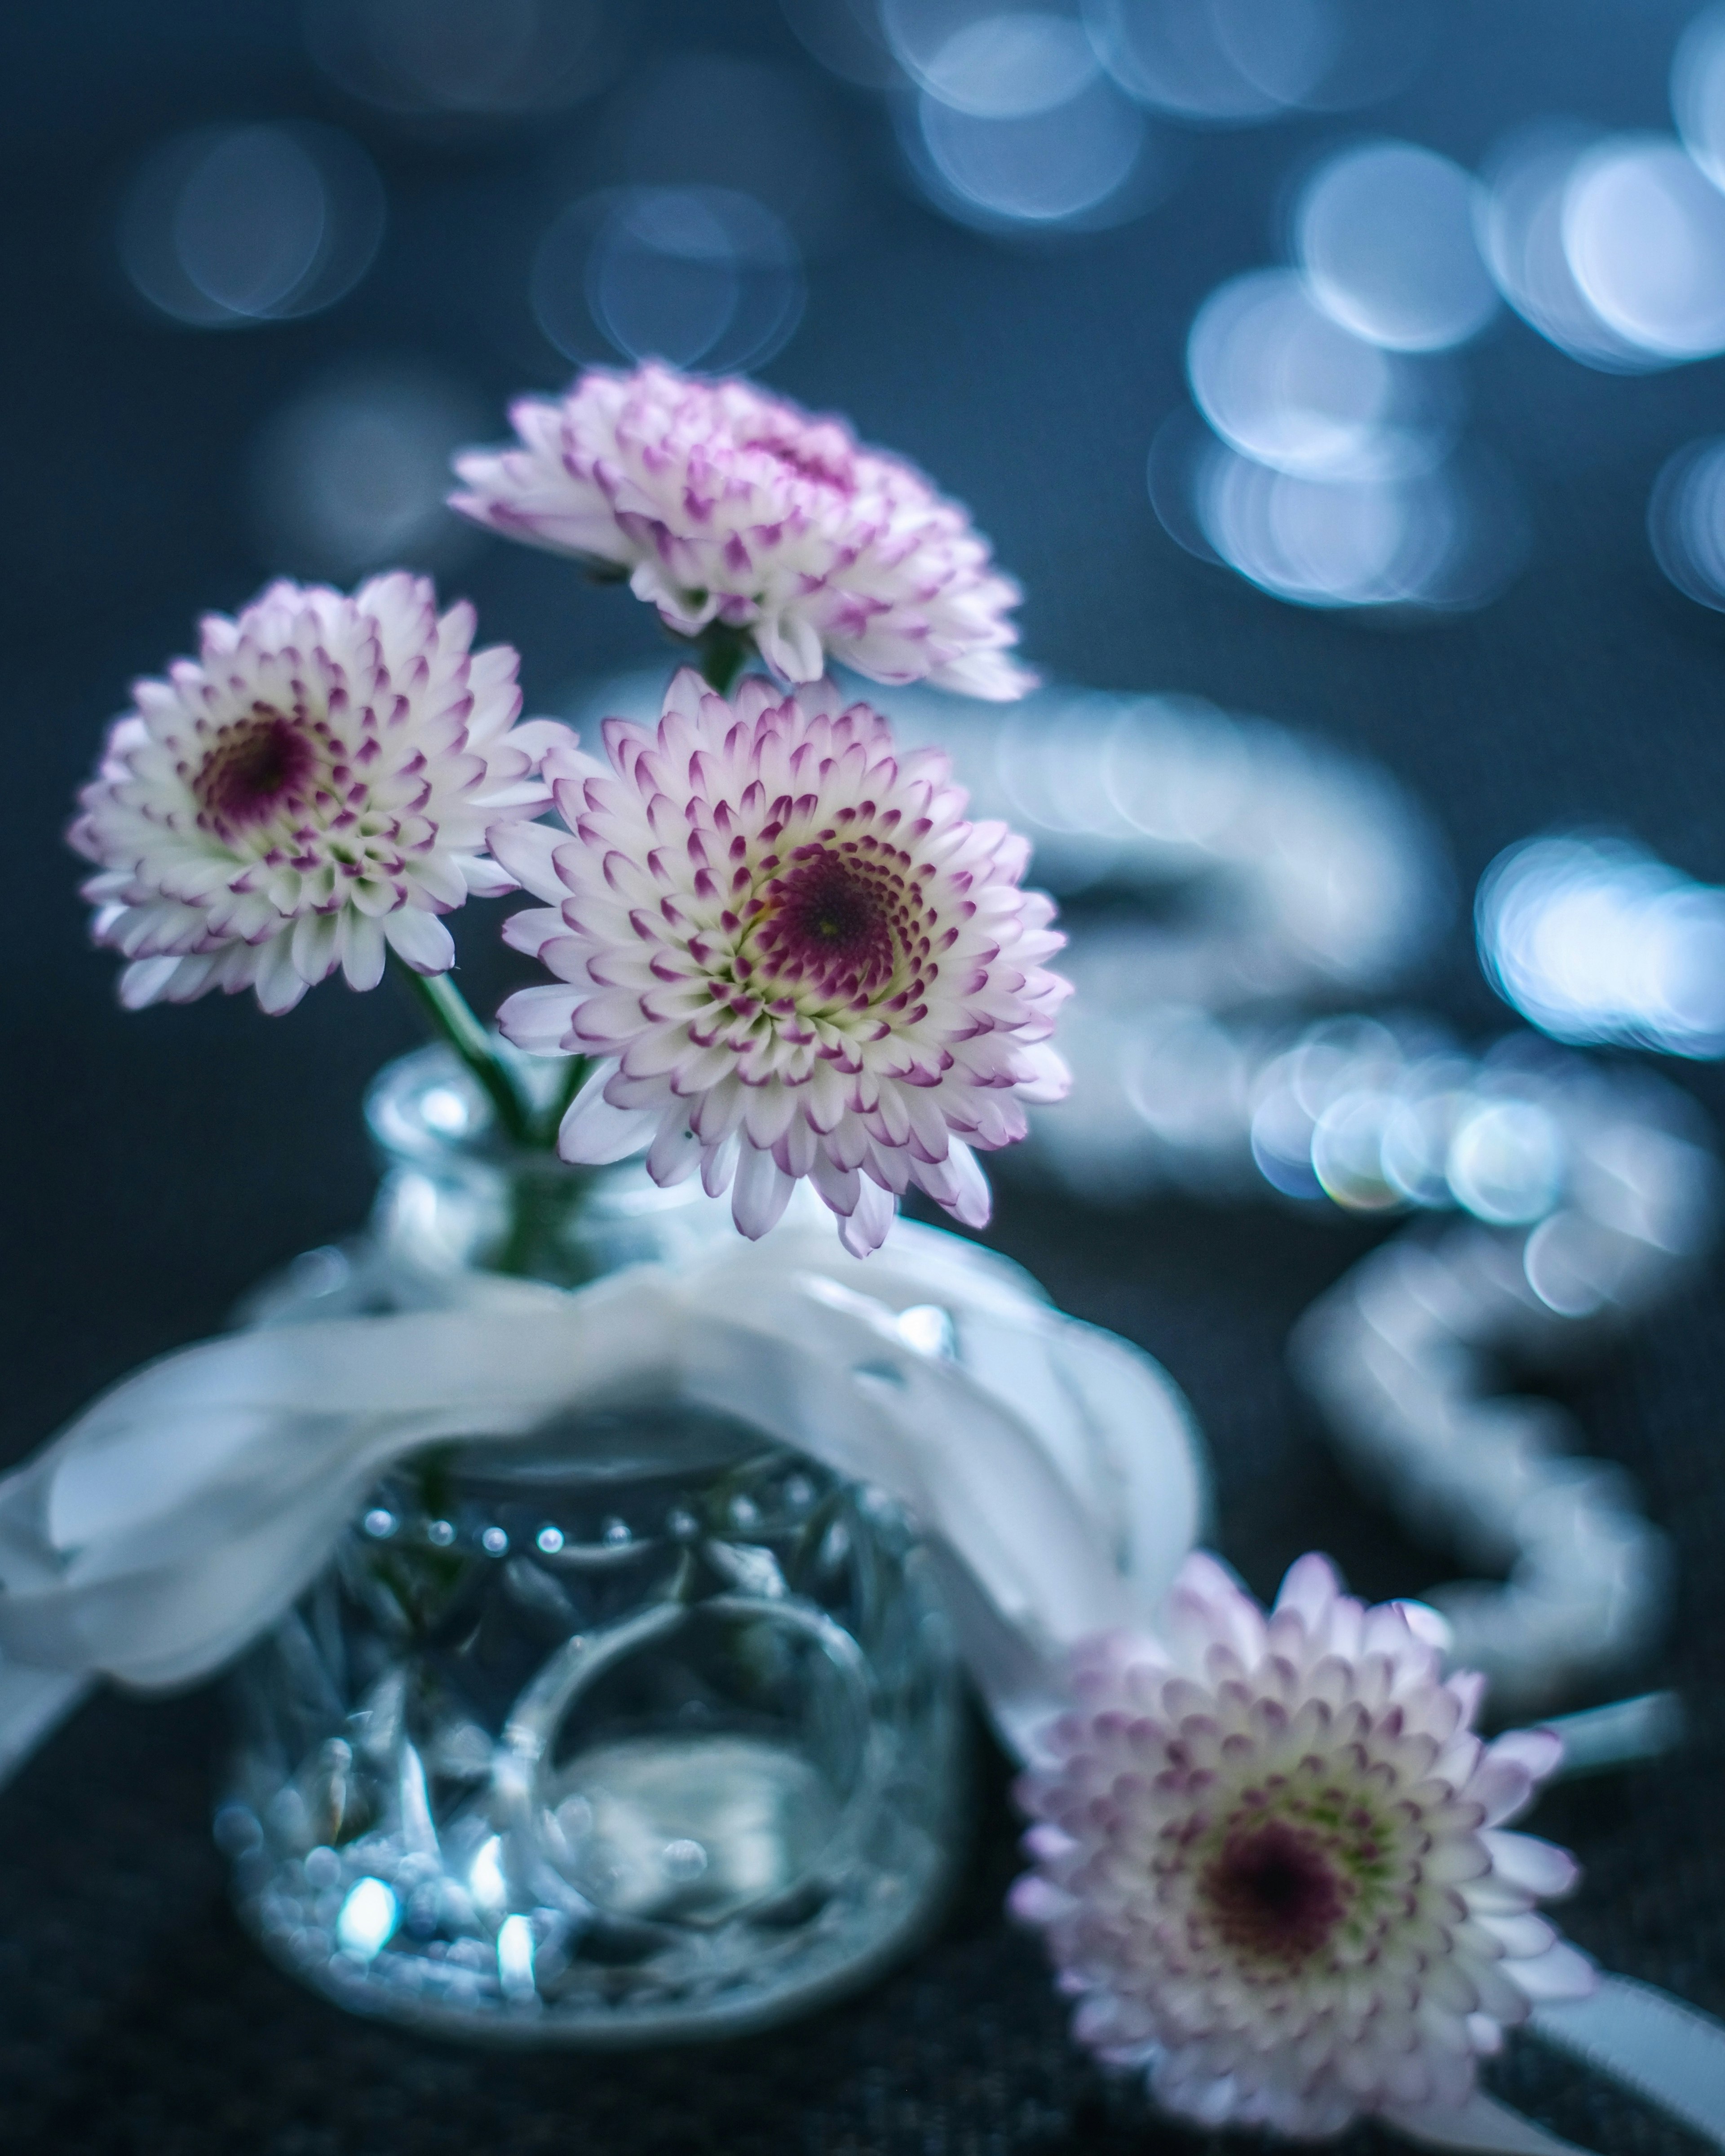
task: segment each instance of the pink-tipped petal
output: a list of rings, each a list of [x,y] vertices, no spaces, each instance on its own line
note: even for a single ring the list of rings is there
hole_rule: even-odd
[[[497,1010],[498,1029],[512,1045],[529,1054],[548,1055],[572,1053],[572,1000],[567,989],[559,985],[531,988],[514,992]]]
[[[459,606],[439,616],[430,583],[399,572],[372,579],[352,596],[278,579],[234,619],[210,615],[202,623],[200,658],[174,663],[166,679],[136,684],[136,708],[116,724],[71,834],[75,848],[104,872],[91,880],[96,939],[131,959],[121,989],[127,1004],[252,988],[264,1009],[280,1014],[336,969],[357,990],[377,985],[389,949],[422,975],[447,972],[454,950],[440,915],[513,881],[486,848],[542,811],[550,795],[538,768],[571,739],[554,721],[517,722],[516,658],[506,646],[474,650],[472,609]]]
[[[857,1203],[850,1214],[840,1219],[839,1240],[850,1255],[865,1259],[885,1244],[896,1215],[896,1202],[891,1194],[864,1178]]]
[[[794,1185],[793,1179],[781,1171],[770,1153],[746,1142],[741,1147],[732,1187],[733,1220],[739,1231],[749,1239],[757,1239],[773,1229],[783,1214]]]
[[[811,1178],[853,1251],[876,1247],[891,1220],[894,1194],[917,1184],[969,1227],[987,1223],[989,1189],[976,1152],[1023,1135],[1019,1073],[1043,1071],[1040,1054],[1064,985],[1040,963],[1053,949],[1049,901],[1019,886],[1024,856],[1000,825],[971,825],[942,758],[921,752],[901,762],[883,717],[820,680],[788,696],[762,676],[747,677],[729,701],[686,668],[672,680],[656,728],[616,718],[603,722],[606,773],[555,796],[563,829],[549,824],[497,834],[503,863],[547,903],[511,916],[505,941],[536,955],[568,988],[509,1000],[501,1019],[511,1040],[542,1053],[573,1047],[615,1061],[606,1101],[651,1124],[655,1177],[700,1170],[710,1194],[733,1188],[733,1217],[746,1234],[762,1234],[778,1218],[794,1180]]]
[[[572,1164],[607,1165],[629,1157],[649,1142],[656,1120],[650,1112],[618,1109],[604,1098],[604,1087],[610,1075],[608,1066],[603,1066],[589,1076],[564,1116],[559,1129],[557,1148],[560,1158]]]
[[[519,440],[502,452],[466,452],[455,463],[465,487],[450,499],[458,512],[508,537],[629,570],[631,588],[684,635],[720,617],[752,637],[767,664],[789,682],[816,681],[832,658],[878,681],[898,685],[926,679],[963,695],[999,701],[1022,696],[1036,680],[1007,656],[1018,635],[1009,616],[1021,598],[959,506],[939,496],[922,474],[898,458],[859,444],[842,421],[813,415],[742,380],[696,381],[655,361],[629,375],[589,371],[561,401],[525,399],[511,413]]]
[[[1574,1869],[1561,1851],[1481,1825],[1476,1784],[1502,1798],[1528,1787],[1553,1763],[1548,1732],[1515,1732],[1485,1751],[1458,1721],[1478,1698],[1445,1676],[1431,1638],[1402,1604],[1364,1608],[1345,1595],[1329,1562],[1311,1556],[1292,1566],[1270,1617],[1215,1560],[1196,1552],[1184,1562],[1158,1635],[1105,1633],[1081,1643],[1072,1659],[1069,1709],[1039,1734],[1035,1768],[1019,1783],[1032,1871],[1013,1892],[1014,1913],[1043,1931],[1061,1990],[1078,2002],[1073,2033],[1112,2063],[1153,2061],[1153,2088],[1165,2107],[1209,2128],[1257,2128],[1307,2140],[1337,2135],[1358,2118],[1455,2119],[1474,2099],[1477,2062],[1540,2005],[1589,1989],[1592,1968],[1532,1907],[1537,1896],[1563,1891]]]

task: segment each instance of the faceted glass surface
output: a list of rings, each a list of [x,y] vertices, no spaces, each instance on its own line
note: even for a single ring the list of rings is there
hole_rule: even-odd
[[[323,1575],[235,1673],[239,1748],[216,1830],[232,1858],[240,1912],[276,1960],[346,2006],[422,2026],[500,2039],[611,2045],[716,2035],[780,2020],[866,1980],[914,1943],[937,1912],[960,1818],[960,1714],[949,1634],[915,1531],[895,1506],[739,1422],[681,1407],[573,1419],[525,1441],[444,1446],[405,1460],[377,1487]],[[409,1147],[395,1147],[372,1246],[348,1252],[346,1286],[326,1265],[259,1299],[264,1322],[418,1299],[429,1273],[449,1268],[457,1223],[481,1217],[508,1243],[507,1161],[477,1144],[465,1185],[463,1145],[428,1143],[425,1094],[468,1097],[452,1068],[428,1086],[423,1055],[384,1075],[372,1100],[418,1104]],[[659,1219],[674,1249],[709,1234],[630,1169],[605,1171],[588,1222],[575,1204],[555,1240],[590,1257],[609,1237],[639,1258]],[[402,1247],[416,1204],[444,1240]]]

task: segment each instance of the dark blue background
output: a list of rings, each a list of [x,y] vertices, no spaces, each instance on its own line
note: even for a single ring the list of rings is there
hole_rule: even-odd
[[[1618,820],[1694,875],[1725,881],[1725,621],[1682,600],[1658,576],[1642,522],[1653,475],[1684,439],[1725,429],[1720,362],[1628,380],[1587,372],[1506,316],[1466,361],[1476,431],[1516,472],[1532,516],[1531,564],[1508,594],[1477,615],[1399,631],[1284,606],[1180,552],[1155,522],[1142,480],[1149,438],[1183,393],[1180,355],[1195,305],[1224,275],[1276,259],[1287,182],[1322,146],[1364,129],[1407,135],[1474,165],[1506,127],[1553,112],[1615,126],[1669,127],[1665,73],[1686,8],[1656,0],[1446,0],[1422,73],[1362,123],[1304,120],[1186,140],[1180,185],[1142,222],[1055,245],[1009,244],[942,222],[901,181],[880,103],[819,75],[767,0],[634,0],[630,70],[606,100],[515,128],[429,140],[350,101],[312,66],[282,0],[59,0],[0,20],[0,401],[8,505],[0,522],[0,708],[8,1287],[0,1302],[6,1457],[18,1455],[132,1362],[218,1327],[236,1293],[270,1265],[357,1221],[371,1187],[356,1111],[365,1078],[413,1035],[404,1006],[326,986],[284,1024],[236,1000],[121,1015],[110,957],[90,951],[62,824],[126,683],[187,647],[198,612],[241,604],[263,578],[242,477],[254,433],[282,401],[338,359],[429,356],[449,363],[493,401],[563,377],[526,303],[532,245],[564,201],[608,179],[608,116],[656,60],[684,49],[766,57],[800,73],[850,188],[841,244],[814,261],[806,320],[767,378],[917,459],[966,501],[1024,586],[1027,649],[1049,670],[1096,685],[1192,690],[1369,751],[1420,793],[1446,830],[1466,889],[1504,843],[1558,820]],[[999,1919],[1014,1830],[998,1762],[986,1767],[973,1874],[947,1933],[921,1961],[860,2002],[783,2036],[714,2051],[597,2063],[446,2054],[344,2021],[267,1970],[228,1917],[203,1815],[219,1722],[203,1696],[167,1706],[102,1702],[63,1734],[0,1801],[0,2141],[8,2149],[261,2156],[403,2156],[481,2149],[962,2155],[1192,2146],[1070,2051],[1035,1949]],[[1261,1589],[1308,1543],[1336,1547],[1363,1589],[1409,1592],[1442,1568],[1344,1493],[1283,1372],[1287,1324],[1370,1239],[1327,1219],[1168,1205],[1098,1220],[1006,1185],[995,1240],[1036,1268],[1066,1306],[1147,1344],[1190,1392],[1215,1449],[1224,1546]],[[1570,1928],[1607,1960],[1725,2011],[1725,1864],[1714,1794],[1724,1759],[1721,1296],[1707,1282],[1571,1390],[1592,1444],[1632,1466],[1685,1560],[1682,1625],[1661,1676],[1684,1685],[1695,1734],[1672,1763],[1548,1799],[1538,1825],[1578,1845],[1590,1870]],[[113,251],[113,217],[129,172],[162,135],[202,121],[323,117],[364,141],[386,180],[391,223],[372,275],[326,316],[228,335],[177,330],[129,297]],[[455,581],[478,601],[485,636],[521,646],[531,709],[578,677],[657,653],[651,617],[548,557],[489,544]],[[1685,2137],[1525,2046],[1500,2078],[1509,2094],[1600,2150],[1682,2148]],[[1474,1034],[1502,1025],[1459,925],[1418,993]],[[484,1009],[505,978],[490,911],[461,921],[469,992]],[[1718,1115],[1725,1094],[1712,1070],[1677,1072]]]

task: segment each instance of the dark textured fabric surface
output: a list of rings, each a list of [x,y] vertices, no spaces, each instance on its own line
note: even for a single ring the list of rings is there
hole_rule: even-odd
[[[5,1457],[17,1457],[134,1361],[211,1330],[250,1279],[362,1215],[370,1185],[356,1108],[365,1077],[412,1037],[403,1008],[326,987],[285,1023],[236,1002],[122,1017],[108,959],[89,952],[59,824],[127,679],[186,648],[196,611],[242,603],[269,567],[249,531],[243,472],[254,431],[282,400],[341,358],[430,354],[468,377],[487,401],[559,377],[523,298],[531,245],[560,203],[611,173],[612,115],[660,59],[687,48],[757,56],[790,69],[815,105],[849,203],[834,249],[814,264],[808,318],[769,378],[920,459],[969,501],[1027,588],[1028,646],[1053,671],[1103,685],[1179,689],[1299,723],[1379,757],[1423,795],[1449,837],[1464,891],[1505,842],[1562,819],[1618,820],[1695,875],[1725,880],[1721,624],[1661,583],[1642,534],[1647,486],[1674,447],[1719,425],[1720,362],[1631,381],[1588,373],[1507,321],[1463,362],[1477,432],[1514,470],[1532,513],[1531,566],[1511,593],[1480,615],[1403,634],[1283,607],[1178,553],[1154,523],[1141,479],[1148,438],[1180,394],[1180,352],[1194,305],[1225,275],[1274,259],[1289,176],[1346,127],[1314,121],[1189,140],[1179,188],[1142,223],[1053,249],[1010,248],[941,223],[901,189],[879,107],[819,79],[765,0],[630,1],[631,69],[607,104],[487,138],[421,140],[344,102],[305,60],[286,0],[64,0],[0,20],[0,253],[8,324],[0,368],[9,512],[0,521],[3,654],[8,1291],[1,1303]],[[208,1694],[164,1704],[100,1699],[0,1795],[0,2147],[85,2156],[431,2156],[483,2149],[932,2156],[1198,2148],[1071,2050],[1036,1948],[999,1917],[1016,1835],[1002,1764],[986,1751],[973,1862],[945,1933],[917,1961],[858,2001],[775,2038],[612,2061],[444,2051],[340,2018],[266,1967],[228,1916],[206,1820],[221,1720]],[[1369,1594],[1417,1591],[1451,1562],[1407,1544],[1344,1487],[1284,1372],[1287,1326],[1370,1242],[1367,1231],[1276,1210],[1162,1205],[1100,1219],[1006,1183],[993,1240],[1036,1269],[1065,1306],[1148,1346],[1191,1394],[1215,1456],[1221,1545],[1260,1591],[1302,1548],[1328,1546]],[[1680,1549],[1682,1608],[1656,1678],[1681,1688],[1692,1733],[1667,1764],[1554,1792],[1534,1824],[1579,1849],[1589,1876],[1565,1922],[1604,1960],[1725,2013],[1724,1472],[1718,1443],[1722,1302],[1712,1277],[1565,1389],[1592,1447],[1630,1468]],[[128,305],[112,262],[115,203],[137,157],[176,126],[278,114],[321,116],[355,130],[384,172],[392,223],[373,274],[327,316],[228,336],[176,332]],[[1621,126],[1666,126],[1665,69],[1686,10],[1665,0],[1449,0],[1420,78],[1364,123],[1476,160],[1507,126],[1553,111]],[[464,570],[486,634],[523,647],[530,702],[657,649],[644,612],[544,557],[491,546]],[[1604,2154],[1693,2147],[1677,2129],[1528,2043],[1492,2074],[1504,2094]],[[1502,1025],[1459,925],[1409,995],[1476,1034]],[[488,908],[460,924],[470,993],[485,1008],[509,976]],[[1720,1116],[1716,1072],[1675,1073]]]

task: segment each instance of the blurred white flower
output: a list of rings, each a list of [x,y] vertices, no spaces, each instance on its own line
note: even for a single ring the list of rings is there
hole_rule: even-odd
[[[279,581],[237,617],[203,619],[199,656],[135,685],[135,707],[113,725],[95,779],[83,790],[69,842],[100,869],[82,887],[95,907],[94,936],[128,958],[120,993],[129,1008],[252,987],[266,1012],[284,1012],[339,966],[356,989],[376,986],[390,947],[418,973],[438,973],[454,963],[454,944],[440,917],[472,896],[504,893],[514,881],[486,853],[487,827],[540,814],[548,796],[537,767],[564,729],[548,721],[518,726],[517,654],[506,645],[472,652],[473,608],[461,603],[439,618],[431,583],[399,572],[372,580],[353,596]]]
[[[879,682],[903,684],[922,680],[976,697],[1011,700],[1036,681],[1005,655],[1018,634],[1005,617],[1021,594],[993,565],[989,549],[960,506],[942,498],[909,464],[859,444],[841,421],[813,416],[742,381],[698,382],[654,362],[629,375],[589,371],[562,400],[521,399],[511,410],[520,446],[459,456],[454,508],[502,534],[629,572],[631,586],[679,634],[694,637],[716,623],[747,635],[777,674],[793,683],[816,680],[833,659]]]
[[[1503,1830],[1558,1761],[1562,1745],[1549,1732],[1513,1732],[1486,1745],[1471,1729],[1483,1681],[1442,1672],[1440,1618],[1414,1604],[1363,1605],[1343,1594],[1327,1561],[1308,1555],[1291,1568],[1269,1620],[1218,1563],[1198,1553],[1187,1559],[1169,1600],[1164,1639],[1106,1637],[1083,1650],[1074,1668],[1076,1706],[1046,1732],[1045,1759],[1021,1783],[1035,1868],[1014,1890],[1016,1912],[1044,1929],[1064,1990],[1080,1998],[1075,2033],[1111,2061],[1147,2066],[1153,2092],[1168,2109],[1210,2125],[1258,2125],[1304,2137],[1336,2133],[1362,2112],[1409,2119],[1467,2102],[1478,2061],[1539,2002],[1585,1994],[1594,1983],[1591,1965],[1533,1910],[1574,1881],[1574,1861],[1550,1844]]]
[[[858,1254],[878,1246],[891,1223],[894,1197],[914,1183],[968,1225],[988,1219],[988,1188],[973,1155],[1024,1135],[1024,1101],[1059,1097],[1069,1079],[1049,1040],[1066,984],[1043,968],[1060,944],[1049,899],[1019,888],[1029,845],[999,824],[969,824],[946,757],[932,750],[897,756],[885,720],[865,704],[844,708],[830,682],[785,693],[752,675],[729,703],[686,669],[672,682],[657,732],[608,720],[608,769],[570,751],[546,763],[567,831],[520,824],[490,834],[497,859],[548,908],[516,913],[505,939],[538,956],[561,979],[508,998],[498,1023],[519,1048],[604,1058],[564,1119],[559,1149],[572,1162],[615,1160],[645,1144],[654,1179],[669,1184],[700,1168],[710,1194],[732,1188],[736,1225],[757,1237],[777,1221],[798,1178],[809,1178]]]

